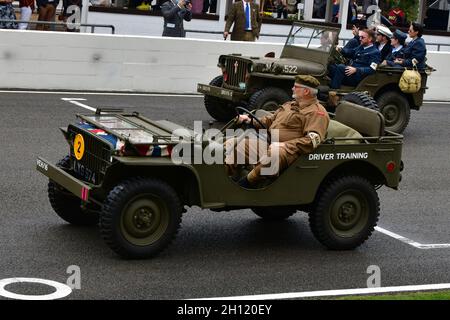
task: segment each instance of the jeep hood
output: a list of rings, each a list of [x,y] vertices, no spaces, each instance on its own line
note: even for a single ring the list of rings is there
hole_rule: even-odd
[[[248,59],[252,61],[253,65],[253,72],[260,72],[264,73],[292,75],[301,74],[306,74],[314,76],[323,76],[326,72],[326,66],[319,63],[299,59],[285,58],[257,58],[249,57]]]

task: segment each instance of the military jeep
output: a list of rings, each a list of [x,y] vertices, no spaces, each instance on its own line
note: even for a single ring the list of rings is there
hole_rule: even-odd
[[[243,188],[228,175],[223,164],[194,161],[197,154],[223,154],[223,138],[219,134],[238,126],[233,120],[212,135],[185,128],[166,120],[153,121],[139,114],[97,109],[96,114],[77,114],[77,121],[60,129],[69,145],[68,154],[55,165],[41,157],[37,157],[36,168],[48,178],[48,198],[53,209],[63,220],[76,225],[99,225],[102,238],[113,251],[125,258],[148,258],[163,250],[173,239],[178,231],[185,207],[195,206],[216,211],[228,211],[248,208],[261,218],[269,221],[286,219],[298,211],[308,212],[311,229],[316,238],[327,248],[335,250],[347,250],[357,248],[371,235],[379,217],[379,200],[376,190],[381,186],[398,189],[403,165],[401,158],[403,136],[392,132],[385,132],[382,113],[343,100],[339,105],[328,129],[327,137],[313,153],[300,156],[291,166],[265,184],[254,189]],[[182,154],[192,161],[175,161],[174,155],[181,146],[188,148]],[[247,111],[254,118],[258,118],[269,111]]]
[[[227,121],[234,116],[234,106],[245,104],[248,109],[255,109],[274,110],[281,104],[291,99],[293,82],[296,75],[301,74],[307,74],[317,77],[322,85],[319,89],[319,98],[327,109],[333,113],[336,104],[334,99],[329,99],[329,86],[330,80],[327,69],[329,64],[336,63],[346,63],[345,59],[336,48],[340,29],[332,27],[302,22],[294,22],[279,58],[275,58],[273,52],[268,54],[264,57],[245,57],[239,54],[221,55],[218,61],[218,66],[221,70],[221,75],[215,77],[209,84],[198,84],[197,91],[204,94],[204,104],[209,114],[218,121]],[[398,85],[403,69],[383,66],[378,66],[374,74],[366,77],[355,87],[344,86],[336,91],[331,91],[332,95],[341,98],[373,108],[373,101],[363,101],[356,96],[354,92],[367,92],[375,99],[386,121],[386,128],[397,133],[403,132],[409,122],[411,109],[419,110],[423,102],[423,98],[426,88],[427,76],[434,70],[429,66],[424,70],[420,70],[422,81],[420,90],[413,94],[406,94],[401,91]]]

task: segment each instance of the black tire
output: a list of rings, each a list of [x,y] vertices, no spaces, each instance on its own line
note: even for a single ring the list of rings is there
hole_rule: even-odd
[[[359,176],[347,176],[332,180],[326,186],[321,188],[315,204],[314,209],[309,215],[309,221],[312,232],[318,241],[328,248],[334,250],[350,250],[356,248],[368,239],[374,230],[378,220],[379,214],[379,199],[375,189],[369,181]]]
[[[100,218],[100,229],[102,237],[112,250],[124,258],[139,259],[152,257],[160,252],[170,244],[175,237],[180,227],[182,216],[182,207],[179,197],[173,188],[162,180],[140,177],[136,177],[122,182],[110,191],[104,203]]]
[[[357,104],[365,107],[371,109],[378,111],[378,106],[376,101],[369,95],[363,92],[351,92],[351,93],[344,95],[342,99],[343,100]]]
[[[272,87],[268,87],[255,92],[250,98],[248,104],[248,109],[250,110],[261,109],[269,111],[273,111],[279,108],[279,106],[292,99],[287,92],[280,88]]]
[[[234,104],[229,101],[221,99],[216,97],[205,95],[204,100],[204,104],[206,109],[210,116],[217,120],[217,121],[226,122],[230,120],[236,116],[236,113],[234,109]],[[222,87],[223,80],[223,76],[216,76],[209,84],[213,86]]]
[[[82,200],[64,188],[53,181],[49,179],[48,188],[48,198],[53,209],[57,214],[57,215],[70,224],[82,226],[94,225],[98,224],[98,214],[86,209],[82,208]],[[70,164],[70,157],[68,156],[59,161],[56,165],[66,171],[68,171]]]
[[[254,213],[260,217],[265,220],[272,221],[279,221],[284,220],[290,217],[296,213],[296,210],[277,207],[255,207],[251,209]]]
[[[377,99],[379,108],[385,119],[385,129],[391,131],[398,133],[402,133],[406,128],[410,120],[410,108],[409,103],[405,96],[399,92],[393,91],[389,91],[381,94]]]

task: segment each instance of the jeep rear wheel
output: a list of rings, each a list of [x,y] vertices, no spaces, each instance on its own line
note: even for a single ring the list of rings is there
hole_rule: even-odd
[[[216,97],[205,95],[204,98],[204,104],[206,109],[210,116],[217,120],[217,121],[226,122],[230,120],[236,116],[233,103],[229,101],[221,99]],[[222,87],[223,81],[223,76],[217,76],[208,84],[218,87]]]
[[[377,110],[378,112],[378,106],[375,100],[369,95],[363,92],[353,92],[343,96],[342,100],[343,100],[357,104],[373,110]]]
[[[180,227],[182,214],[182,208],[179,197],[173,188],[162,180],[138,177],[124,181],[111,190],[106,199],[100,217],[100,229],[102,237],[110,248],[122,257],[136,259],[152,257],[167,247],[174,238]]]
[[[98,223],[98,214],[82,207],[82,200],[52,180],[49,180],[48,187],[48,198],[53,209],[57,214],[57,215],[70,224],[82,226],[95,225]],[[68,156],[60,160],[56,165],[57,166],[65,171],[68,171],[70,166],[70,157]]]
[[[274,87],[268,87],[254,93],[250,98],[248,104],[248,109],[250,110],[261,109],[269,111],[273,111],[279,108],[279,106],[292,99],[287,92],[282,89]]]
[[[357,176],[347,176],[333,180],[319,191],[314,210],[309,215],[309,221],[311,229],[316,239],[329,249],[336,250],[348,250],[356,248],[369,238],[373,231],[378,220],[379,212],[379,199],[375,189],[371,183],[364,178]]]
[[[408,125],[410,118],[410,107],[408,101],[405,96],[398,92],[392,91],[381,94],[377,99],[379,108],[385,119],[385,129],[391,131],[398,133],[402,133]]]
[[[254,213],[260,217],[265,220],[272,221],[277,221],[284,220],[296,213],[296,210],[277,207],[255,207],[251,209]]]

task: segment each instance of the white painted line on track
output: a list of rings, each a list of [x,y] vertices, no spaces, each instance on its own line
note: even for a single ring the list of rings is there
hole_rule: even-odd
[[[380,227],[375,227],[375,230],[402,242],[410,245],[416,248],[421,249],[437,249],[450,248],[450,243],[436,244],[423,244],[419,243],[407,238]]]
[[[61,98],[61,100],[66,101],[86,101],[86,99],[82,98]]]
[[[331,290],[319,291],[299,292],[283,293],[273,294],[251,295],[242,296],[220,297],[189,299],[187,300],[268,300],[291,299],[318,297],[324,297],[341,296],[352,295],[371,294],[388,293],[409,292],[429,290],[437,290],[450,289],[450,283],[445,283],[441,284],[414,285],[406,286],[379,287],[375,288],[363,288],[353,289]]]
[[[114,96],[138,96],[161,97],[171,97],[194,98],[203,98],[203,95],[197,94],[175,94],[153,93],[148,93],[116,92],[73,92],[67,91],[69,92],[59,91],[22,91],[14,90],[10,91],[6,90],[0,90],[0,93],[15,93],[38,94],[61,95],[91,95]]]
[[[77,98],[61,98],[61,100],[71,103],[88,110],[96,112],[95,111],[97,109],[92,107],[77,101],[75,100],[85,100],[87,99]]]

